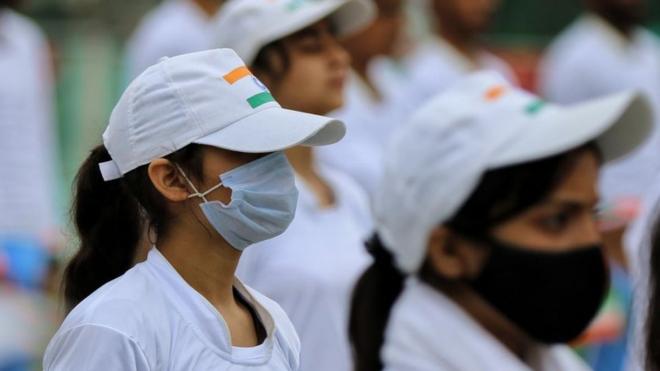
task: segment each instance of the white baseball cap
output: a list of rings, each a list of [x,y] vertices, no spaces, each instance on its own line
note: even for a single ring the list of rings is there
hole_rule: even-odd
[[[434,98],[417,111],[409,122],[394,134],[386,152],[383,180],[375,195],[373,206],[376,223],[376,229],[388,250],[392,252],[398,268],[407,273],[417,272],[423,261],[430,232],[454,215],[475,190],[485,172],[494,169],[542,159],[565,152],[595,140],[607,162],[626,156],[644,142],[652,130],[653,120],[650,104],[646,98],[634,92],[624,92],[568,107],[557,106],[546,102],[531,94],[512,86],[503,77],[491,72],[481,72],[468,77],[444,93]]]
[[[372,21],[375,15],[375,7],[371,0],[229,0],[221,9],[218,15],[216,26],[216,46],[234,49],[238,54],[248,65],[253,63],[259,51],[269,43],[294,33],[327,17],[336,28],[339,36],[347,35],[357,31],[366,26]]]
[[[193,143],[202,144],[238,152],[253,153],[265,153],[283,150],[298,145],[313,146],[331,144],[340,140],[345,135],[345,127],[342,122],[322,116],[284,109],[276,102],[268,90],[246,67],[243,61],[231,49],[217,49],[165,58],[142,73],[129,85],[112,112],[108,126],[103,134],[103,142],[113,160],[100,164],[101,173],[106,181],[119,178],[128,172],[157,158],[165,156]]]

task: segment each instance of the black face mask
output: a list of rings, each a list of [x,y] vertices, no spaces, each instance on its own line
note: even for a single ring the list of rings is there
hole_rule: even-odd
[[[560,252],[545,252],[509,245],[496,241],[487,242],[492,248],[490,257],[479,276],[470,283],[477,292],[510,320],[516,324],[532,338],[542,343],[565,343],[575,339],[585,330],[597,313],[609,287],[609,278],[608,271],[601,247],[597,245]]]

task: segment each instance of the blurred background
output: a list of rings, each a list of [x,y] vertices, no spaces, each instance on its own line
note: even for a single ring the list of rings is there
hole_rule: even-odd
[[[47,53],[54,77],[54,111],[51,118],[54,149],[52,155],[53,184],[49,188],[52,192],[55,228],[36,242],[0,235],[0,268],[0,277],[9,277],[0,281],[0,371],[40,369],[40,353],[62,314],[61,307],[56,299],[58,291],[58,271],[75,246],[75,241],[70,238],[68,215],[72,182],[77,168],[91,147],[98,144],[112,108],[127,82],[124,60],[125,43],[142,17],[161,1],[149,0],[26,0],[17,5],[16,9],[36,22],[45,33],[50,49]],[[503,0],[491,27],[483,37],[490,50],[511,64],[522,86],[533,91],[537,86],[537,69],[544,47],[580,14],[583,8],[581,0]],[[602,346],[622,340],[627,331],[625,321],[630,303],[629,291],[623,288],[608,299],[609,306],[620,313],[593,338],[584,340],[579,350],[597,370],[621,370],[621,362],[603,361],[610,353],[621,359],[624,347],[620,343],[614,350]],[[426,38],[429,24],[422,9],[422,0],[411,0],[407,3],[408,27],[413,40]],[[646,25],[656,33],[660,33],[660,2],[651,1]]]
[[[57,105],[57,128],[60,160],[58,204],[60,211],[69,201],[70,183],[81,160],[91,146],[98,143],[110,111],[126,83],[123,59],[124,44],[144,14],[160,2],[155,0],[26,0],[20,5],[20,10],[34,19],[44,30],[51,44],[56,76]],[[511,63],[523,86],[534,90],[536,65],[543,49],[558,33],[579,15],[582,8],[581,0],[503,0],[491,28],[485,37],[493,51]],[[426,31],[428,23],[419,10],[422,0],[410,0],[409,4],[411,20],[408,25],[414,35],[418,36]],[[647,26],[660,33],[660,2],[651,1]],[[60,214],[63,223],[67,215]]]

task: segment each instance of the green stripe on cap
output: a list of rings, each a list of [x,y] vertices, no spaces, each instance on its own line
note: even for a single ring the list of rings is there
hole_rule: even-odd
[[[247,99],[248,102],[252,108],[256,108],[264,104],[275,101],[274,97],[268,92],[264,92],[257,94]]]
[[[525,110],[527,114],[532,115],[537,114],[546,104],[546,102],[542,100],[535,100],[525,107]]]

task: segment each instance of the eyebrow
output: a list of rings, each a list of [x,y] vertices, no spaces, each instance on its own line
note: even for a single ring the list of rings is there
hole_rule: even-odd
[[[600,198],[580,199],[566,199],[557,198],[553,199],[548,199],[543,203],[548,206],[559,207],[580,208],[585,206],[589,206],[593,207],[597,206],[600,202]]]
[[[296,32],[290,36],[294,39],[300,38],[308,36],[319,36],[326,32],[332,35],[335,35],[335,31],[332,24],[323,24],[321,25],[313,25]]]

